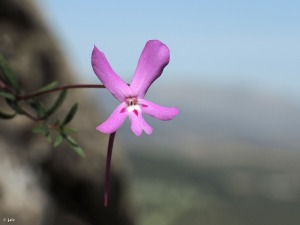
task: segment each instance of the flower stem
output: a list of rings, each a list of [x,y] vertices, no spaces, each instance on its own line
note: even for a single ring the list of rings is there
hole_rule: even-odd
[[[108,205],[108,194],[110,178],[110,169],[112,153],[114,140],[116,132],[114,132],[110,134],[109,139],[107,152],[106,165],[105,177],[104,188],[104,207],[107,207]]]
[[[81,88],[105,88],[105,86],[104,85],[86,84],[77,84],[73,85],[66,85],[58,87],[48,90],[23,96],[17,96],[17,101],[30,99],[32,98],[46,94],[54,92],[59,91],[70,89]]]

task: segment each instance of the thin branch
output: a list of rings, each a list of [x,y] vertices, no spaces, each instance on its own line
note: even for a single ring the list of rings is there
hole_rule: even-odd
[[[105,86],[104,85],[86,84],[77,84],[73,85],[66,85],[54,88],[50,90],[43,91],[31,94],[23,96],[17,96],[17,101],[30,99],[36,97],[46,94],[54,92],[59,91],[70,89],[81,88],[105,88]]]
[[[31,115],[31,114],[24,110],[22,110],[22,114],[20,115],[24,115],[30,119],[36,122],[37,122],[44,121],[42,120]]]
[[[0,79],[0,89],[6,90],[10,92],[11,93],[15,93],[15,91],[10,87],[2,81]]]
[[[0,80],[0,88],[3,89],[7,89],[7,85],[3,82]]]
[[[105,177],[104,190],[104,207],[107,207],[108,205],[108,194],[110,179],[110,169],[112,154],[114,140],[116,132],[110,134],[109,139],[107,152],[106,165]]]

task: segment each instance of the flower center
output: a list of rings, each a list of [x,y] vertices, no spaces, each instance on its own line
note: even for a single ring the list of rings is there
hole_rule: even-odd
[[[132,106],[136,106],[138,102],[137,98],[129,98],[127,99],[126,100],[127,106],[130,106],[128,107]]]
[[[138,99],[135,97],[131,97],[126,99],[127,109],[128,112],[132,112],[137,116],[138,116],[140,111],[141,111],[141,109],[138,103]]]

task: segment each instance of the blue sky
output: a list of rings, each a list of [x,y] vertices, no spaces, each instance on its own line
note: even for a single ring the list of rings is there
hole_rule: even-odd
[[[243,85],[247,84],[265,88],[275,89],[291,94],[300,94],[300,1],[295,0],[277,1],[260,0],[246,1],[220,1],[205,1],[197,0],[183,1],[169,0],[163,1],[159,0],[145,1],[132,0],[122,1],[101,1],[97,0],[83,1],[67,0],[63,1],[55,0],[44,0],[39,2],[43,9],[52,29],[61,43],[76,71],[87,81],[96,81],[90,65],[90,55],[94,44],[104,52],[112,66],[119,75],[129,82],[144,44],[150,39],[158,39],[167,44],[171,51],[171,60],[160,82],[170,82],[170,81],[191,83],[206,82],[225,84]]]

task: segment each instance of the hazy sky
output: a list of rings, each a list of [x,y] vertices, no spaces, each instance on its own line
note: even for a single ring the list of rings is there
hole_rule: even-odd
[[[300,92],[300,48],[300,0],[287,0],[283,1],[269,0],[236,1],[232,0],[223,1],[219,0],[213,1],[189,0],[191,1],[162,0],[140,1],[136,0],[116,1],[106,1],[92,0],[88,1],[64,0],[39,0],[53,30],[65,49],[74,68],[88,80],[92,82],[95,77],[89,77],[93,74],[90,64],[90,55],[94,44],[105,53],[112,66],[126,81],[130,81],[143,47],[148,39],[158,39],[167,44],[171,51],[171,61],[166,70],[166,75],[161,82],[182,81],[189,83],[206,82],[227,83],[236,85],[248,83],[256,86],[277,89],[295,94]]]

